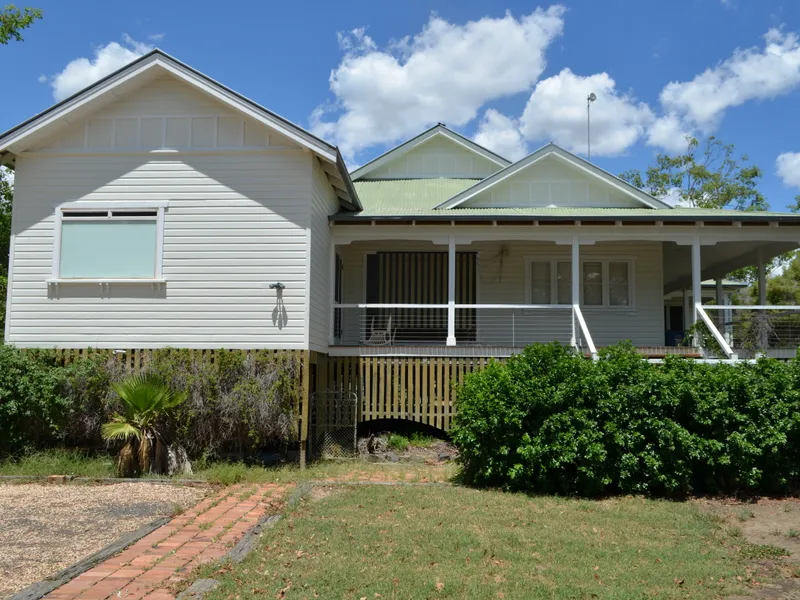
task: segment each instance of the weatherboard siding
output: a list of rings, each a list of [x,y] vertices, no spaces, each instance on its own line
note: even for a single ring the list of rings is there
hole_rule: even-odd
[[[499,165],[455,142],[442,136],[435,136],[404,154],[377,168],[365,175],[364,179],[437,178],[469,178],[482,179],[501,169]]]
[[[309,236],[309,253],[308,257],[310,282],[309,293],[309,349],[326,353],[330,337],[331,270],[331,234],[328,216],[335,213],[339,206],[338,200],[316,158],[313,163],[312,197]]]
[[[22,347],[187,347],[306,348],[308,228],[311,203],[311,155],[289,151],[246,155],[201,155],[34,156],[18,157],[14,214],[13,280],[10,292],[9,342]],[[165,216],[163,275],[168,282],[159,288],[147,283],[108,285],[67,283],[48,287],[47,280],[52,277],[55,209],[60,203],[80,200],[107,206],[116,202],[169,201]],[[277,280],[285,284],[281,303],[269,285]],[[108,248],[109,252],[125,253],[127,248]]]

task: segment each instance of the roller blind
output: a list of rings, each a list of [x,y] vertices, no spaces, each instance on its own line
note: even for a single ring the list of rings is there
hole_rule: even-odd
[[[63,219],[61,234],[60,278],[82,278],[86,279],[103,278],[119,279],[132,278],[155,278],[156,270],[157,224],[155,220],[128,220],[120,219],[94,220],[71,220]]]

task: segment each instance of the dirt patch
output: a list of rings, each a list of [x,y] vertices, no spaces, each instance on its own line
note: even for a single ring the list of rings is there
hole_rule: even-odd
[[[754,587],[755,597],[800,599],[800,498],[777,499],[763,498],[753,502],[744,502],[732,499],[704,499],[696,501],[707,511],[721,518],[736,538],[741,538],[740,552],[751,562],[753,578],[764,583]]]
[[[0,484],[0,599],[8,597],[32,583],[55,573],[102,548],[126,533],[134,530],[159,517],[168,516],[197,503],[206,493],[206,489],[179,486],[142,483],[120,483],[108,485],[92,485]]]
[[[309,494],[309,500],[313,502],[321,501],[336,493],[340,492],[342,488],[341,487],[337,488],[333,486],[329,486],[315,485],[311,490]]]
[[[458,455],[457,449],[447,441],[434,439],[423,442],[408,442],[405,448],[400,448],[391,445],[390,440],[392,434],[387,432],[358,439],[358,446],[359,457],[365,460],[376,461],[424,463],[429,465],[446,463],[455,459]]]

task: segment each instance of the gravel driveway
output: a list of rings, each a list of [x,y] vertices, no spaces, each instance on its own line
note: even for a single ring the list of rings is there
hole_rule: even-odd
[[[196,504],[206,493],[207,489],[145,483],[122,483],[106,485],[92,485],[73,483],[67,485],[49,484],[0,484],[0,599],[6,598],[28,585],[65,568],[114,541],[122,535],[162,516],[167,516]]]

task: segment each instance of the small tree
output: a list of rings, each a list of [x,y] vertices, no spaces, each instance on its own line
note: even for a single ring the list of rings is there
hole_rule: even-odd
[[[118,458],[118,472],[120,476],[128,477],[141,473],[162,473],[166,472],[167,452],[165,440],[158,428],[158,420],[171,410],[180,405],[186,398],[186,393],[173,391],[161,378],[153,375],[134,375],[113,386],[123,404],[124,412],[115,416],[112,420],[102,426],[102,435],[105,441],[125,441]]]
[[[21,10],[11,3],[0,10],[0,44],[8,44],[10,40],[19,41],[23,41],[21,31],[29,27],[37,20],[42,18],[42,13],[41,9],[27,7]]]
[[[619,175],[622,179],[660,199],[673,198],[690,207],[703,208],[728,208],[751,211],[768,210],[768,204],[756,187],[764,173],[758,166],[745,164],[749,161],[747,155],[734,158],[734,144],[725,144],[714,136],[709,136],[702,145],[696,138],[687,138],[687,152],[674,156],[663,154],[657,155],[655,163],[648,168],[644,175],[638,170],[630,170]]]

